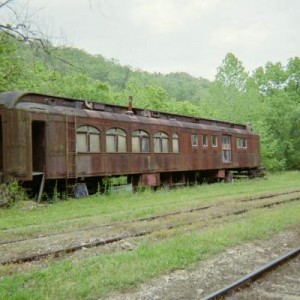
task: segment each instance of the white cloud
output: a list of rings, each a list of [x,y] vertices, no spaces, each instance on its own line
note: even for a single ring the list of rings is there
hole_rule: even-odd
[[[88,52],[119,60],[121,64],[152,71],[161,72],[181,71],[212,79],[215,71],[227,53],[232,52],[241,60],[248,71],[263,65],[269,61],[286,63],[287,59],[300,54],[300,40],[298,36],[300,28],[300,0],[294,0],[194,0],[57,0],[19,0],[25,1],[36,10],[41,8],[37,13],[45,31],[64,32],[67,41],[71,41],[73,46],[84,49]]]
[[[265,25],[260,23],[254,24],[249,24],[249,26],[242,27],[230,26],[225,26],[215,29],[212,31],[209,39],[212,46],[225,48],[248,47],[252,48],[256,48],[264,43],[264,42],[268,37],[270,33],[268,29]]]
[[[177,0],[136,0],[132,12],[133,21],[138,25],[143,25],[149,30],[154,33],[170,33],[179,31],[190,26],[190,23],[198,19],[199,19],[215,6],[220,1],[214,0],[209,1],[201,0],[191,0],[187,1]]]

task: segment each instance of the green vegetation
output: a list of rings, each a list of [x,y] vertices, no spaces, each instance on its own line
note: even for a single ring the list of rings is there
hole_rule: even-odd
[[[200,103],[200,108],[207,113],[209,117],[220,119],[227,119],[236,122],[251,122],[255,131],[261,134],[261,149],[264,166],[270,170],[299,169],[300,164],[299,147],[300,120],[299,116],[300,102],[300,91],[299,87],[300,79],[300,57],[295,57],[290,59],[288,65],[284,66],[280,63],[274,63],[268,62],[265,67],[261,67],[255,70],[251,76],[247,73],[242,64],[233,54],[229,53],[226,56],[218,70],[215,81],[211,85],[208,97]]]
[[[242,181],[237,181],[232,184],[217,183],[217,184],[183,188],[166,191],[162,190],[155,192],[150,190],[140,193],[132,194],[131,192],[113,193],[106,195],[95,195],[82,200],[74,199],[41,206],[34,203],[28,202],[19,203],[9,210],[0,210],[0,240],[5,240],[22,238],[32,236],[42,235],[46,233],[57,232],[63,229],[67,231],[76,228],[98,224],[100,219],[102,223],[107,223],[148,217],[154,214],[162,214],[167,212],[193,208],[202,205],[211,204],[236,198],[263,195],[271,192],[299,189],[300,173],[295,171],[267,176],[267,179],[261,179]],[[10,228],[9,232],[4,230]]]
[[[144,243],[134,251],[116,254],[97,256],[76,261],[67,260],[55,263],[43,269],[9,276],[3,276],[0,280],[0,299],[81,299],[102,297],[110,292],[131,287],[145,280],[172,270],[180,268],[185,268],[204,258],[222,251],[228,247],[247,241],[268,236],[286,228],[299,224],[300,206],[295,204],[283,206],[278,210],[268,210],[261,212],[254,211],[247,214],[244,219],[206,230],[202,232],[196,232],[183,235],[179,234],[166,240],[155,242],[145,239]]]
[[[0,31],[0,92],[10,90],[23,90],[123,105],[127,105],[128,96],[133,95],[134,106],[150,109],[242,123],[251,122],[255,131],[261,134],[262,160],[269,171],[300,170],[300,57],[291,58],[286,66],[276,62],[269,62],[249,74],[235,55],[228,52],[219,68],[214,81],[193,77],[185,73],[153,74],[121,65],[116,60],[109,60],[100,55],[91,55],[79,49],[55,47],[48,43],[40,44],[37,38],[19,37]],[[186,268],[229,247],[251,240],[268,237],[277,232],[300,226],[300,207],[297,201],[268,209],[254,210],[242,215],[227,217],[224,222],[209,224],[203,229],[192,225],[189,231],[178,228],[171,234],[160,233],[143,237],[133,250],[98,255],[93,253],[83,258],[66,257],[59,260],[47,260],[27,266],[0,266],[0,299],[92,299],[102,297],[112,292],[133,287],[146,280],[179,268]],[[34,237],[92,227],[97,225],[127,221],[208,205],[226,202],[233,199],[299,189],[300,171],[272,174],[265,179],[238,181],[231,184],[206,185],[154,192],[150,190],[134,194],[125,192],[121,194],[110,192],[104,195],[97,195],[80,200],[61,201],[45,204],[23,201],[24,194],[13,181],[10,185],[0,186],[0,206],[12,207],[8,209],[0,209],[0,241]]]
[[[132,251],[114,252],[110,254],[92,254],[81,259],[69,257],[56,261],[49,260],[41,263],[41,267],[27,268],[7,266],[0,266],[0,299],[73,299],[100,298],[112,292],[133,287],[146,280],[176,269],[189,267],[196,263],[229,247],[259,238],[265,238],[279,231],[296,227],[300,225],[300,206],[298,202],[291,202],[286,204],[269,209],[252,210],[242,215],[228,217],[220,223],[212,222],[204,227],[191,226],[188,231],[180,228],[174,231],[172,235],[163,233],[144,237]],[[0,210],[0,240],[18,239],[27,237],[66,231],[102,224],[128,220],[197,207],[210,204],[225,203],[232,199],[300,189],[300,171],[270,175],[265,179],[237,181],[231,184],[222,183],[154,192],[148,190],[142,193],[130,194],[124,194],[112,193],[108,195],[93,196],[83,200],[71,200],[43,206],[32,203],[33,207],[29,207],[27,202],[19,203],[9,210]]]
[[[0,37],[0,91],[15,90],[24,90],[124,105],[127,105],[129,95],[133,96],[135,106],[149,109],[223,120],[241,123],[251,122],[255,131],[261,135],[263,165],[272,171],[298,169],[300,168],[300,57],[291,58],[285,67],[280,63],[268,62],[265,66],[257,69],[251,74],[246,71],[242,63],[233,53],[228,53],[219,67],[214,81],[210,82],[202,78],[195,78],[185,73],[173,73],[165,75],[158,73],[151,73],[133,69],[129,66],[122,66],[115,60],[109,60],[100,55],[91,55],[81,50],[72,48],[54,47],[47,43],[47,54],[39,49],[39,44],[34,48],[34,40],[29,46],[1,32]]]
[[[4,183],[0,184],[0,207],[11,207],[17,203],[28,199],[26,194],[24,190],[19,185],[17,181],[13,180],[7,184]]]
[[[131,192],[119,193],[114,193],[107,195],[96,195],[80,200],[74,199],[41,206],[32,202],[32,208],[27,202],[16,205],[11,210],[0,210],[0,240],[7,240],[32,236],[42,235],[46,233],[65,231],[81,227],[90,227],[94,224],[105,223],[130,220],[138,218],[148,217],[153,215],[166,213],[171,211],[186,210],[203,205],[216,203],[236,198],[267,194],[274,192],[300,189],[300,172],[295,171],[278,174],[268,176],[267,179],[259,179],[243,181],[237,181],[232,184],[226,184],[222,183],[210,185],[204,185],[193,187],[188,187],[166,191],[162,190],[155,192],[148,190],[144,192],[133,194]],[[11,229],[6,231],[7,227]]]

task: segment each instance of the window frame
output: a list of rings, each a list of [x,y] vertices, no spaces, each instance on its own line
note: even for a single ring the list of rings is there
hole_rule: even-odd
[[[222,135],[222,159],[223,163],[231,163],[232,159],[232,146],[231,141],[232,139],[230,135]]]
[[[198,134],[192,133],[191,136],[191,143],[192,147],[198,147]]]
[[[76,128],[76,153],[101,153],[101,131],[96,127],[92,125],[81,125]],[[95,150],[93,141],[94,137],[98,137],[98,140],[96,145],[96,149]],[[80,139],[84,140],[84,150],[83,148],[79,142]]]
[[[205,134],[203,134],[202,137],[202,147],[207,148],[208,146],[208,136]],[[204,142],[205,140],[205,144]]]
[[[216,135],[212,135],[211,138],[211,144],[213,148],[217,148],[218,146],[218,136]]]
[[[180,153],[179,140],[179,135],[177,133],[173,133],[172,136],[172,152],[175,153]]]
[[[153,148],[154,153],[170,153],[170,147],[169,136],[166,132],[160,131],[158,131],[154,133],[153,138],[154,146],[154,150]],[[157,145],[158,147],[160,149],[157,149]],[[160,151],[157,151],[158,150]]]
[[[131,149],[132,153],[150,153],[150,134],[146,131],[142,129],[138,129],[131,132]],[[134,146],[135,142],[133,142],[134,137],[135,138],[137,138],[137,144],[139,149],[135,149]],[[144,149],[147,148],[146,150]],[[145,146],[146,144],[146,148]]]
[[[108,129],[107,129],[105,134],[106,144],[106,153],[127,153],[127,133],[124,129],[117,127],[112,127]]]
[[[248,138],[237,137],[236,140],[236,145],[238,149],[247,149],[248,144],[247,139]]]

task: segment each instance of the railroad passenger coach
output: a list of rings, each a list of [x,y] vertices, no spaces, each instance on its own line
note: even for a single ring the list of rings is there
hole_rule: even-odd
[[[151,186],[172,185],[215,180],[220,177],[228,181],[234,172],[246,174],[251,176],[260,170],[260,153],[259,136],[253,132],[250,126],[173,114],[169,113],[132,108],[131,99],[128,107],[25,92],[13,92],[0,93],[0,179],[5,182],[13,177],[41,193],[43,189],[51,187],[56,184],[63,188],[80,183],[85,183],[91,192],[103,184],[103,178],[125,175],[135,188],[140,184]]]

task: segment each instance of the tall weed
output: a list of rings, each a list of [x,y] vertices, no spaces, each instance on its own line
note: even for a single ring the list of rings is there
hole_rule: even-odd
[[[4,183],[0,184],[0,207],[11,207],[16,203],[23,200],[28,200],[28,198],[24,190],[18,183],[16,180],[12,180],[8,183]]]

